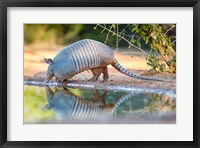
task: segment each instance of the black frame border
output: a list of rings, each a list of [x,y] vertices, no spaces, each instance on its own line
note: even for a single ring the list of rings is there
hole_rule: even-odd
[[[95,0],[97,1],[91,0],[0,0],[0,146],[3,147],[39,147],[49,146],[54,147],[171,147],[200,147],[200,135],[199,137],[200,130],[199,126],[200,122],[200,110],[198,106],[200,107],[199,87],[200,81],[199,77],[200,71],[200,57],[200,51],[199,53],[200,47],[200,0]],[[115,142],[109,141],[70,141],[64,141],[60,142],[56,141],[7,141],[7,7],[193,7],[193,108],[193,141],[154,141],[149,142],[145,141],[141,142],[137,141],[129,141],[125,142],[119,141]]]

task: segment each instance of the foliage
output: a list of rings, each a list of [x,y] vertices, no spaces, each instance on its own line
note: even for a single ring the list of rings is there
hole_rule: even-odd
[[[162,62],[164,61],[160,59],[155,56],[155,53],[154,55],[152,51],[147,58],[146,56],[147,64],[148,65],[153,69],[149,70],[153,73],[156,73],[158,71],[163,71],[161,72],[166,71],[166,66],[165,62]]]
[[[64,45],[72,43],[81,39],[88,38],[96,40],[103,42],[104,40],[104,36],[105,35],[101,34],[101,30],[98,30],[94,33],[93,29],[95,25],[93,24],[24,24],[24,41],[26,45],[35,44],[46,44],[50,46],[53,45]],[[112,41],[111,40],[108,44],[113,45]]]
[[[175,48],[176,36],[172,31],[176,26],[173,24],[169,24],[165,25],[165,28],[167,25],[167,29],[164,30],[164,29],[163,25],[159,24],[106,24],[108,25],[102,24],[97,24],[95,28],[94,29],[98,27],[102,28],[102,34],[105,30],[106,36],[105,43],[109,40],[109,36],[110,37],[116,36],[116,47],[118,50],[118,44],[120,40],[124,40],[128,43],[129,47],[134,47],[139,50],[146,56],[147,64],[156,72],[161,72],[165,71],[172,72],[176,72],[176,59]],[[147,52],[143,49],[142,48],[145,44],[148,46],[149,52]],[[159,56],[156,56],[157,53],[159,53]]]
[[[50,44],[64,44],[66,40],[74,40],[78,34],[79,34],[82,29],[83,25],[76,25],[54,24],[25,24],[24,27],[24,36],[25,44],[30,44],[35,42],[37,43],[44,42],[42,43],[46,42]]]

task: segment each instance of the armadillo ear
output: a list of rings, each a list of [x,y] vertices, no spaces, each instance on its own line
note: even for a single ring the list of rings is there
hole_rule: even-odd
[[[53,62],[53,60],[49,58],[47,59],[48,58],[44,58],[44,61],[48,64],[52,64]]]

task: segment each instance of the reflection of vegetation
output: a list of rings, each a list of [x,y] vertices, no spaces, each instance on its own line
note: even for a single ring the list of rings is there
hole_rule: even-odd
[[[152,95],[146,104],[143,110],[143,113],[147,112],[150,113],[154,113],[159,111],[160,112],[171,112],[175,110],[176,106],[176,102],[175,100],[170,98],[167,96],[162,96],[157,94],[153,94],[155,95]]]
[[[82,98],[87,100],[91,100],[93,98],[97,97],[97,94],[99,98],[101,96],[106,92],[102,90],[87,90],[75,88],[68,88],[68,90],[72,92],[74,94]],[[115,100],[116,102],[116,99],[126,94],[125,92],[113,92],[111,91],[107,93],[106,102],[106,104],[109,104],[114,102]]]
[[[130,110],[129,111],[123,110],[121,111],[124,113],[135,114],[139,115],[143,114],[147,114],[151,115],[152,114],[156,114],[160,112],[165,113],[169,113],[173,112],[176,108],[176,100],[171,98],[167,96],[163,96],[156,94],[148,94],[144,100],[144,102],[145,102],[143,107],[141,108],[133,109],[135,108],[130,108]]]
[[[70,106],[70,103],[74,96],[78,96],[78,100],[83,103],[84,102],[90,102],[96,103],[99,105],[105,104],[105,107],[110,107],[112,108],[115,103],[120,102],[115,111],[115,116],[121,116],[125,117],[128,115],[138,115],[147,114],[152,115],[162,113],[169,113],[173,112],[176,108],[176,101],[168,97],[155,94],[141,94],[143,93],[133,95],[126,100],[122,101],[127,92],[118,92],[98,90],[86,90],[74,88],[51,88],[54,93],[59,97],[52,102],[57,104],[58,109],[62,108],[66,112],[65,107]],[[49,107],[47,111],[46,105],[53,101],[48,100],[45,91],[46,90],[42,87],[28,86],[24,86],[24,123],[39,123],[43,122],[48,123],[49,121],[53,121],[57,120],[55,111]],[[61,103],[61,107],[58,106]]]
[[[91,93],[88,91],[81,89],[75,88],[77,89],[73,88],[68,88],[68,90],[77,96],[78,96],[84,99],[89,100],[91,99]]]
[[[46,111],[43,108],[47,103],[45,92],[44,88],[38,87],[28,86],[24,86],[24,123],[37,123],[39,121],[51,119],[51,120],[54,119],[55,116],[53,111],[52,110]]]

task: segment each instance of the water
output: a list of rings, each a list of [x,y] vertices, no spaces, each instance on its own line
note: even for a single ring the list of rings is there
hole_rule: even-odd
[[[106,124],[112,123],[113,124],[123,124],[121,123],[130,124],[172,124],[176,123],[176,99],[165,95],[138,92],[134,91],[124,92],[126,91],[117,91],[89,89],[68,88],[58,87],[50,87],[46,86],[44,87],[32,86],[24,85],[24,123],[27,124],[93,124],[97,124],[101,123]]]

